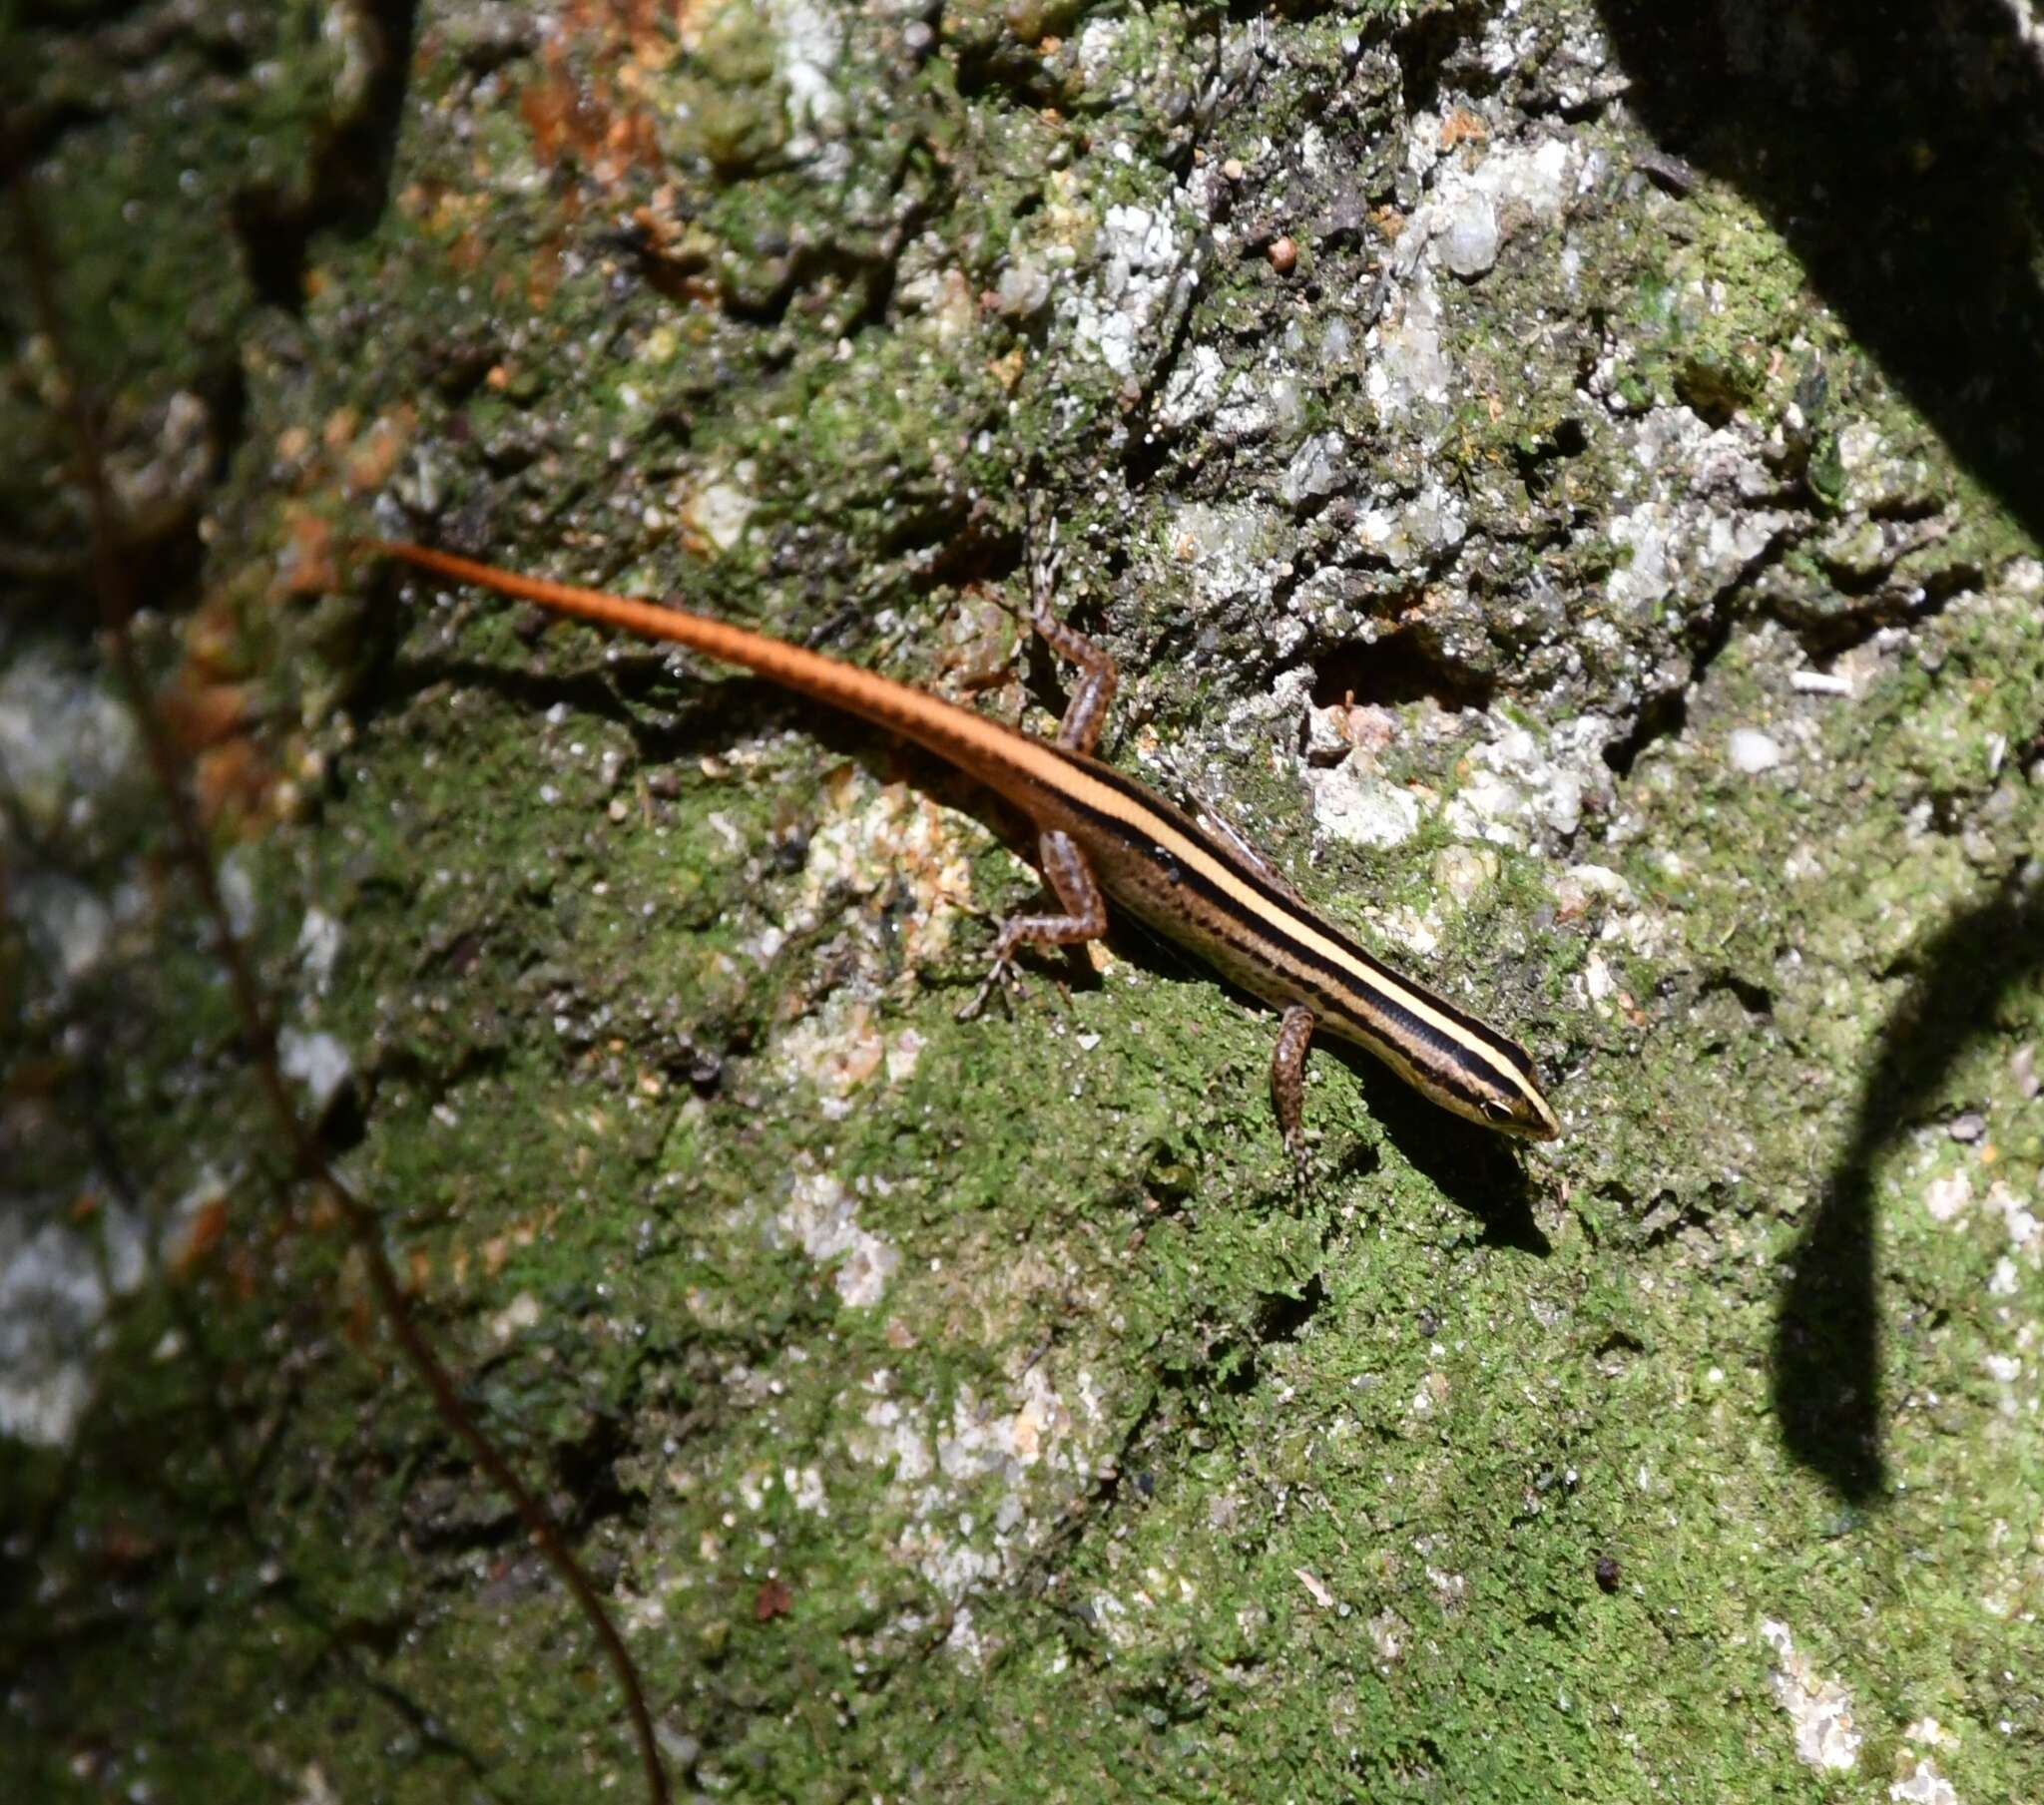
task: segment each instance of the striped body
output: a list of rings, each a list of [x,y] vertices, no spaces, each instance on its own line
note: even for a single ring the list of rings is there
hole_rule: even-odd
[[[426,569],[535,603],[553,612],[683,645],[913,740],[996,791],[1049,835],[1066,835],[1109,896],[1157,931],[1202,957],[1234,983],[1273,1006],[1310,1011],[1313,1025],[1366,1049],[1428,1098],[1465,1118],[1508,1133],[1549,1139],[1560,1131],[1527,1054],[1507,1037],[1379,962],[1302,899],[1229,830],[1193,818],[1145,786],[1085,752],[1047,742],[918,689],[796,646],[693,613],[527,577],[415,545],[382,542],[372,548]]]

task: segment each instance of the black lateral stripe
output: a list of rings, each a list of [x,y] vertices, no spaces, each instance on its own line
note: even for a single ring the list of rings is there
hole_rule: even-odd
[[[1142,816],[1156,816],[1204,851],[1270,906],[1272,920],[1280,922],[1299,911],[1298,899],[1283,894],[1186,815],[1140,783],[1099,761],[1060,748],[1060,754],[1131,803],[1136,818],[1124,818],[1072,801],[1101,830],[1113,834],[1132,846],[1149,848],[1153,839],[1142,827]],[[1501,1060],[1529,1084],[1535,1078],[1530,1057],[1512,1041],[1437,993],[1392,969],[1358,945],[1346,931],[1315,909],[1311,914],[1313,927],[1369,972],[1382,978],[1387,985],[1411,993]],[[1372,1005],[1417,1039],[1441,1047],[1439,1034],[1387,998],[1375,998]],[[1228,917],[1240,913],[1238,901],[1218,891],[1196,872],[1185,870],[1178,880]],[[1345,975],[1287,938],[1286,951],[1302,966],[1333,979],[1337,992],[1346,986]],[[1260,942],[1270,936],[1269,921],[1254,923]]]

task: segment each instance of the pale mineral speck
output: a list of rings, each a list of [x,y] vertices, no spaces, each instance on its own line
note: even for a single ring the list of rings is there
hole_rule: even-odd
[[[1727,741],[1727,755],[1734,768],[1745,774],[1754,775],[1776,768],[1784,762],[1786,754],[1778,742],[1771,735],[1757,728],[1743,727],[1732,730]]]
[[[324,1031],[306,1032],[286,1026],[277,1033],[278,1064],[285,1078],[305,1088],[314,1113],[322,1115],[354,1073],[350,1054],[335,1036]]]
[[[1321,1579],[1307,1569],[1302,1567],[1294,1569],[1294,1576],[1316,1604],[1323,1609],[1331,1607],[1334,1601],[1333,1594]]]
[[[1339,492],[1352,481],[1346,442],[1341,433],[1329,431],[1309,436],[1292,456],[1280,484],[1280,493],[1287,505],[1296,509]]]
[[[1387,308],[1383,320],[1365,336],[1366,367],[1365,384],[1372,405],[1388,420],[1423,404],[1439,408],[1447,404],[1454,367],[1444,348],[1442,306],[1431,265],[1422,265],[1402,295]]]
[[[684,516],[720,552],[731,552],[742,542],[757,503],[752,487],[756,473],[750,461],[742,461],[727,475],[705,484],[690,498]]]
[[[1041,311],[1051,298],[1052,286],[1050,275],[1042,265],[1026,258],[1017,258],[1002,272],[995,289],[995,306],[1003,316],[1015,320],[1027,319]],[[1215,359],[1218,368],[1218,354]]]
[[[491,1317],[489,1325],[493,1336],[499,1343],[508,1343],[517,1336],[537,1326],[542,1319],[542,1308],[537,1298],[529,1291],[521,1291],[501,1310]]]
[[[1168,430],[1180,430],[1211,414],[1218,407],[1227,365],[1217,349],[1207,345],[1197,345],[1174,367],[1165,384],[1155,413],[1158,425]]]
[[[1465,908],[1496,879],[1500,868],[1497,854],[1486,848],[1458,844],[1444,848],[1436,855],[1433,866],[1434,877],[1443,894],[1458,907]]]
[[[328,988],[342,942],[343,932],[339,921],[316,907],[309,907],[303,919],[297,943],[297,950],[305,975],[316,991],[324,993]]]
[[[811,1465],[798,1469],[790,1467],[784,1469],[781,1476],[783,1490],[796,1510],[819,1517],[827,1517],[829,1513],[825,1492],[818,1469]]]
[[[1934,1221],[1948,1224],[1965,1211],[1972,1199],[1971,1183],[1966,1173],[1962,1170],[1934,1178],[1925,1189],[1923,1203]]]
[[[1454,274],[1471,280],[1487,272],[1496,262],[1502,239],[1496,211],[1488,196],[1471,190],[1457,197],[1446,212],[1433,240],[1442,263]]]

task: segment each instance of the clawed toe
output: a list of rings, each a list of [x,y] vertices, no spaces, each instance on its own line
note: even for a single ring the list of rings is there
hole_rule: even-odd
[[[961,1022],[973,1020],[981,1014],[990,994],[998,990],[1005,1012],[1013,1019],[1015,997],[1027,997],[1027,986],[1022,974],[1011,958],[1004,954],[996,957],[986,976],[972,998],[958,1013],[956,1019]]]

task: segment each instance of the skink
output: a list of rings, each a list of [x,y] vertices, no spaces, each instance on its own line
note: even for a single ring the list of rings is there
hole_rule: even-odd
[[[1320,1030],[1366,1049],[1431,1101],[1473,1122],[1518,1136],[1548,1140],[1561,1130],[1528,1054],[1511,1039],[1380,962],[1303,899],[1227,824],[1211,814],[1195,817],[1093,755],[1117,679],[1111,659],[1051,614],[1045,587],[1034,598],[1032,626],[1082,673],[1055,742],[1012,728],[917,688],[776,639],[683,610],[527,576],[409,542],[370,541],[365,549],[565,615],[684,646],[912,740],[969,774],[1024,813],[1039,832],[1039,862],[1060,912],[1013,917],[999,930],[992,969],[974,1005],[1009,974],[1019,948],[1089,942],[1107,931],[1107,896],[1169,939],[1200,955],[1232,983],[1283,1012],[1272,1066],[1272,1098],[1286,1143],[1296,1153],[1302,1143],[1303,1064],[1312,1035]]]

